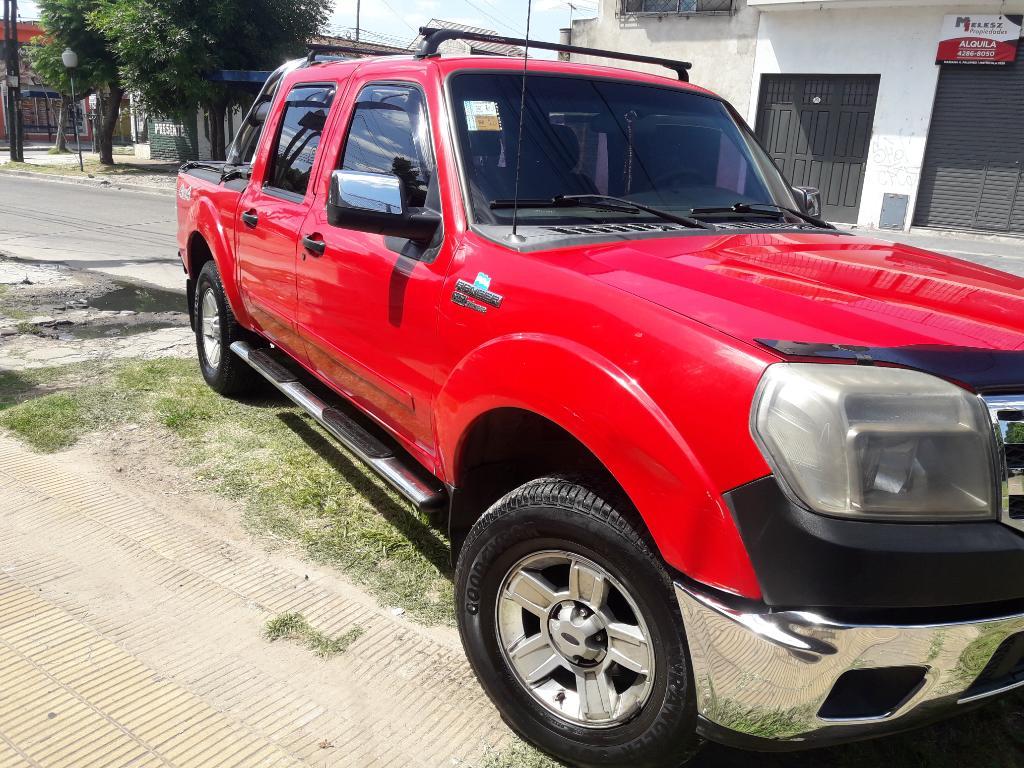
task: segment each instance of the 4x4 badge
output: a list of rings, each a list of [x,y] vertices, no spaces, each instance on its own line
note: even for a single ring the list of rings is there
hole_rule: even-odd
[[[466,295],[457,291],[452,294],[451,301],[457,305],[468,308],[480,313],[486,313],[488,308],[473,301]]]

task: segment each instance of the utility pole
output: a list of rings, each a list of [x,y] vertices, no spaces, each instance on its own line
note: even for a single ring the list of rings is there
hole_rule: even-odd
[[[9,64],[11,39],[10,30],[10,0],[3,0],[3,9],[4,73],[4,121],[12,159],[13,161],[15,152],[12,131],[12,113],[10,95],[10,91],[7,87],[10,70]]]
[[[11,161],[24,162],[23,146],[22,122],[19,106],[20,87],[19,76],[17,24],[17,0],[4,0],[4,35],[7,83],[7,129]]]
[[[356,7],[355,41],[359,43],[360,35],[360,20],[361,4],[361,0],[357,0]]]

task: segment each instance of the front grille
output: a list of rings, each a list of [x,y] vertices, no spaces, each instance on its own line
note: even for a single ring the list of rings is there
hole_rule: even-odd
[[[992,417],[999,454],[999,470],[1001,513],[1003,521],[1015,527],[1024,529],[1024,395],[1008,396],[986,396],[985,401]]]

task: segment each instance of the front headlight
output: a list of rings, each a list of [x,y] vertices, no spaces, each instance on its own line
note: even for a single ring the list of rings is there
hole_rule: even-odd
[[[756,393],[752,411],[752,433],[787,493],[821,514],[866,519],[953,520],[995,517],[996,488],[992,426],[981,399],[944,380],[913,370],[858,365],[781,363],[768,367]]]

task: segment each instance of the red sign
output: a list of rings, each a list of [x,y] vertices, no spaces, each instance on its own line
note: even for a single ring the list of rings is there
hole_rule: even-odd
[[[1024,19],[1022,15],[972,15],[945,15],[936,60],[936,64],[994,64],[1003,65],[1015,61]]]

